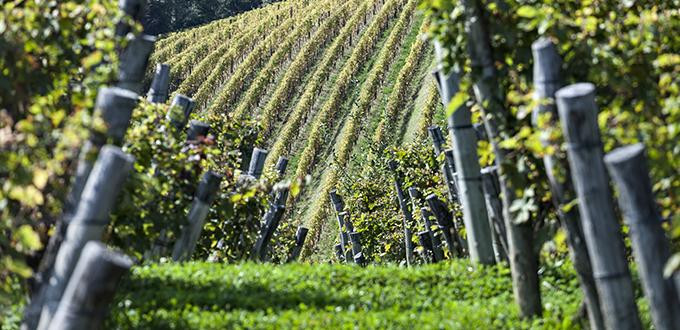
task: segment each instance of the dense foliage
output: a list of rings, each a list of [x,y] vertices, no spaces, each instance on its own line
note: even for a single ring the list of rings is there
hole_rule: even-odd
[[[115,40],[113,25],[117,12],[114,1],[104,0],[75,1],[5,1],[0,14],[0,115],[0,233],[0,307],[8,302],[5,293],[15,284],[12,273],[22,278],[30,277],[39,257],[37,253],[46,241],[49,229],[61,212],[62,205],[74,168],[74,159],[91,123],[94,96],[99,86],[111,81],[116,67],[110,65],[116,61],[115,44],[122,45],[122,40]]]
[[[576,329],[580,326],[571,319],[578,309],[580,298],[577,282],[568,264],[549,266],[542,269],[546,294],[547,309],[543,317],[533,320],[520,320],[512,301],[508,269],[503,267],[472,267],[467,260],[406,269],[395,265],[372,266],[361,268],[356,266],[295,264],[279,266],[246,264],[236,265],[224,265],[193,263],[182,265],[157,265],[135,268],[132,277],[123,285],[109,323],[110,328],[184,329],[246,328],[261,329],[290,328],[402,328],[435,329],[439,328],[466,329],[476,328],[521,329]]]

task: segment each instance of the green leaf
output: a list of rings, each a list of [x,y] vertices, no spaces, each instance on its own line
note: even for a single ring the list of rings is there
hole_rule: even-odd
[[[517,10],[517,15],[521,17],[528,18],[532,18],[536,17],[539,13],[539,10],[531,6],[526,5],[521,7]]]
[[[458,93],[456,93],[452,99],[450,101],[447,107],[447,116],[450,116],[455,113],[455,111],[459,109],[469,98],[469,96],[467,92],[461,89]]]
[[[668,260],[664,268],[664,277],[667,278],[671,277],[680,267],[680,253],[676,253]]]
[[[27,225],[21,225],[18,229],[14,234],[14,240],[18,242],[22,248],[21,250],[26,251],[35,251],[41,249],[42,245],[39,235],[33,230],[31,226]]]

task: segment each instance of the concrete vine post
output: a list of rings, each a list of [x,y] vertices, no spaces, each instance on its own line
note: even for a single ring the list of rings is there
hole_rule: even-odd
[[[295,244],[293,247],[287,262],[293,262],[297,260],[304,245],[304,242],[308,233],[308,228],[304,227],[298,227],[296,234]]]
[[[152,36],[142,34],[130,38],[127,46],[120,56],[120,63],[118,79],[118,87],[132,91],[140,95],[143,87],[143,82],[148,62],[149,57],[153,49],[156,38]]]
[[[129,270],[133,264],[132,260],[123,254],[111,251],[101,242],[89,241],[83,249],[72,276],[69,281],[55,314],[47,329],[54,330],[80,330],[101,329],[118,285],[121,279]]]
[[[82,196],[76,212],[67,230],[65,239],[58,251],[52,273],[45,287],[43,304],[37,329],[47,329],[54,315],[85,244],[93,240],[100,240],[109,221],[109,216],[114,206],[115,201],[120,192],[127,177],[132,169],[134,158],[115,146],[108,145],[103,147],[99,155],[83,191]]]
[[[655,329],[663,330],[680,329],[680,302],[678,298],[676,288],[672,278],[664,278],[663,272],[666,263],[671,256],[670,247],[661,224],[661,217],[656,208],[647,162],[645,148],[643,144],[636,144],[619,148],[607,154],[604,159],[612,179],[618,188],[619,194],[618,201],[626,222],[630,227],[630,235],[634,254],[643,287],[644,294],[649,302],[650,312]]]
[[[268,154],[268,151],[263,149],[258,148],[254,148],[252,154],[248,170],[247,175],[253,177],[251,178],[259,179],[263,173],[264,165],[266,158]]]
[[[433,245],[431,240],[430,231],[421,231],[417,233],[418,239],[419,237],[419,242],[423,249],[423,255],[425,262],[430,263],[435,263],[436,261],[434,256]]]
[[[191,114],[194,108],[195,104],[194,100],[182,94],[177,94],[173,99],[166,115],[166,119],[171,123],[176,130],[180,131],[184,129]]]
[[[339,228],[340,251],[342,258],[339,259],[339,261],[347,261],[345,257],[347,253],[345,252],[349,245],[347,233],[344,228],[345,225],[344,216],[340,216],[344,209],[344,203],[341,196],[337,194],[337,190],[332,190],[329,194],[332,205],[335,212]]]
[[[430,241],[432,244],[432,249],[435,262],[444,260],[444,255],[443,251],[441,247],[442,243],[440,238],[435,231],[432,230],[432,224],[430,219],[434,215],[426,208],[424,207],[420,209],[421,211],[421,216],[425,226],[425,230],[430,237]]]
[[[448,209],[446,204],[438,198],[434,193],[426,197],[426,201],[432,213],[437,221],[439,230],[443,233],[447,246],[452,257],[463,257],[462,245],[461,247],[455,237],[458,237],[458,233],[455,228],[453,220],[453,215]]]
[[[127,18],[132,19],[139,22],[142,18],[144,13],[144,9],[146,6],[146,0],[119,0],[119,7],[123,13],[127,14]],[[119,21],[116,25],[115,32],[116,36],[121,37],[125,36],[132,31],[132,26],[127,22],[124,19]]]
[[[366,261],[362,251],[361,237],[360,233],[354,231],[349,233],[350,240],[352,245],[352,249],[353,261],[357,264],[364,266]]]
[[[406,262],[407,266],[411,266],[414,260],[412,238],[411,226],[413,222],[413,217],[411,212],[408,208],[409,201],[403,190],[401,178],[399,176],[397,169],[397,163],[392,160],[389,164],[390,169],[394,175],[394,184],[398,202],[401,211],[404,217],[402,223],[404,235],[405,251]]]
[[[600,306],[599,297],[593,276],[591,262],[586,244],[580,215],[577,208],[573,207],[565,211],[566,206],[576,196],[571,182],[569,164],[565,158],[554,155],[546,154],[543,159],[553,198],[553,203],[558,211],[558,216],[566,235],[571,258],[578,276],[581,288],[583,292],[591,328],[596,329],[604,329],[604,323]],[[557,110],[554,100],[554,94],[562,85],[560,74],[561,60],[554,43],[544,37],[531,44],[534,61],[534,85],[536,91],[534,97],[540,103],[533,111],[532,117],[533,125],[541,130],[541,143],[546,147],[551,145],[558,149],[562,141],[551,141],[550,137],[555,135],[555,130],[559,130],[559,126]]]
[[[164,103],[168,100],[168,96],[170,77],[170,66],[167,64],[158,63],[156,67],[153,79],[149,90],[147,94],[147,100],[152,103]]]
[[[555,93],[557,106],[566,142],[572,180],[578,197],[578,205],[582,219],[585,238],[590,254],[596,285],[598,290],[603,318],[607,329],[642,329],[635,300],[632,281],[625,253],[625,248],[620,227],[615,215],[608,178],[602,156],[602,147],[597,118],[598,110],[595,101],[595,87],[589,83],[579,83],[562,88]]]
[[[522,317],[529,317],[542,315],[542,305],[538,274],[538,257],[534,248],[533,226],[530,220],[522,221],[517,218],[518,214],[510,210],[512,204],[516,198],[516,189],[523,187],[525,178],[517,173],[517,168],[512,162],[507,151],[501,147],[500,143],[506,137],[511,135],[511,128],[508,123],[509,112],[504,105],[505,92],[501,87],[494,63],[491,45],[491,40],[488,34],[482,7],[478,0],[462,0],[466,19],[465,27],[468,37],[468,49],[470,56],[474,86],[474,92],[477,104],[481,105],[487,135],[495,155],[495,162],[499,169],[499,177],[503,207],[503,213],[508,236],[509,256],[513,285],[513,291],[515,299]],[[489,246],[490,253],[488,257],[493,258],[493,249]],[[479,218],[484,220],[488,227],[487,216]],[[475,175],[479,175],[478,169]]]
[[[83,190],[92,170],[94,163],[101,147],[109,140],[117,144],[122,143],[126,131],[129,125],[133,110],[137,103],[137,94],[126,90],[114,87],[103,87],[99,89],[95,107],[95,116],[102,119],[106,126],[105,132],[92,129],[88,139],[80,150],[75,176],[64,205],[64,212],[55,225],[54,234],[51,236],[39,267],[37,279],[38,283],[42,284],[51,271],[58,251],[64,238],[67,228],[73,217],[80,201]],[[33,306],[33,302],[25,309],[29,311]],[[36,296],[34,299],[41,299]]]
[[[489,224],[492,229],[492,241],[495,257],[497,262],[508,261],[507,256],[508,247],[507,236],[502,210],[502,203],[500,199],[500,189],[495,165],[490,167],[486,167],[481,170],[481,174],[485,199],[486,201]]]
[[[347,245],[345,247],[345,262],[349,262],[353,260],[353,255],[351,247],[351,240],[348,233],[354,232],[353,224],[350,217],[349,212],[343,211],[338,214],[338,221],[344,223],[344,228],[341,229],[345,241]]]
[[[195,195],[187,217],[187,222],[174,246],[172,257],[174,261],[188,261],[191,257],[194,251],[210,208],[210,204],[215,200],[219,191],[222,176],[209,170],[204,175],[201,180]]]
[[[448,128],[452,141],[454,158],[457,170],[458,192],[459,198],[463,211],[463,218],[467,233],[467,243],[471,261],[485,264],[491,264],[495,263],[491,232],[487,220],[487,212],[479,173],[480,169],[479,160],[477,152],[477,143],[476,134],[471,123],[471,114],[467,105],[463,104],[448,117]],[[458,93],[459,87],[458,73],[453,70],[444,73],[442,62],[442,46],[437,42],[434,47],[439,69],[434,72],[442,101],[446,108],[454,95]]]
[[[192,120],[189,124],[189,129],[188,127],[186,139],[188,141],[198,141],[200,137],[205,138],[208,134],[210,130],[210,125],[204,122],[196,120]]]

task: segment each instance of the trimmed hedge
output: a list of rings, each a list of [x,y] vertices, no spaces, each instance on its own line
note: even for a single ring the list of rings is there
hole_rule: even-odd
[[[237,328],[261,329],[300,328],[330,328],[335,329],[364,328],[445,328],[449,329],[490,328],[530,328],[569,329],[581,327],[572,318],[577,315],[581,297],[577,281],[569,265],[556,266],[543,269],[542,278],[545,312],[542,319],[520,320],[512,296],[509,270],[502,266],[473,268],[468,261],[451,262],[408,269],[392,265],[361,268],[353,265],[302,264],[274,265],[241,264],[233,265],[198,263],[154,265],[135,268],[131,277],[125,281],[120,290],[108,324],[109,329],[214,329]]]

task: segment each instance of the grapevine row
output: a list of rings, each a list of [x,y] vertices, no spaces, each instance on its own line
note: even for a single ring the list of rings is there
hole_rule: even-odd
[[[417,138],[422,138],[426,136],[427,132],[427,128],[431,125],[435,110],[440,103],[439,93],[435,82],[430,82],[427,93],[427,98],[421,112],[417,127],[415,134]]]
[[[209,99],[222,87],[221,92],[218,98],[227,101],[228,97],[233,96],[236,92],[233,87],[240,88],[242,83],[241,79],[245,79],[248,74],[255,70],[255,61],[262,58],[262,56],[269,47],[272,41],[281,37],[293,27],[298,17],[286,19],[281,26],[276,29],[263,40],[258,42],[252,38],[254,49],[248,53],[245,59],[242,63],[236,66],[237,58],[244,55],[240,49],[233,47],[219,60],[223,63],[219,67],[223,69],[213,69],[209,76],[205,79],[201,81],[196,91],[192,96],[199,106],[202,108],[208,105]],[[223,81],[229,77],[226,83]],[[207,111],[214,111],[212,108]]]
[[[195,66],[190,65],[177,64],[177,72],[173,73],[174,77],[180,79],[186,74],[181,71],[186,70],[190,70],[190,74],[181,83],[175,92],[180,94],[191,95],[204,83],[209,83],[205,80],[210,76],[216,80],[219,76],[227,74],[235,63],[236,58],[242,56],[246,51],[254,46],[258,40],[276,25],[276,21],[273,17],[277,13],[271,12],[268,18],[263,18],[258,25],[254,24],[235,40],[224,44],[204,58]]]
[[[186,56],[184,60],[177,63],[170,63],[173,72],[171,75],[175,81],[181,81],[176,91],[178,93],[189,95],[193,94],[209,75],[216,70],[219,72],[226,72],[229,67],[233,64],[232,60],[238,56],[240,56],[253,46],[255,42],[278,24],[275,17],[287,11],[283,9],[279,11],[267,12],[268,16],[260,18],[259,24],[248,24],[248,27],[238,35],[233,37],[230,42],[213,44],[212,42],[206,43],[210,46],[214,47],[220,45],[217,49],[213,50],[206,56],[202,58],[197,56]]]
[[[272,162],[284,153],[298,133],[301,124],[307,112],[311,111],[319,91],[330,74],[337,59],[341,54],[341,49],[349,38],[359,27],[361,20],[366,14],[369,4],[362,3],[330,47],[324,54],[320,64],[307,84],[302,96],[280,132],[270,151],[265,168],[271,168]],[[304,75],[308,58],[304,57],[299,57],[287,72],[285,77],[264,109],[261,121],[263,134],[265,139],[271,132],[276,111],[284,107],[286,102],[290,97],[290,93]],[[303,55],[307,53],[312,50],[303,51]]]
[[[418,66],[425,52],[427,43],[424,39],[419,37],[413,45],[405,64],[401,70],[389,99],[381,120],[374,135],[374,143],[381,145],[387,145],[394,136],[391,132],[397,119],[400,109],[405,106],[410,95],[408,91],[413,79],[413,75],[417,72]],[[424,21],[421,27],[421,32],[424,32],[428,21]]]
[[[284,71],[284,78],[294,81],[293,76],[300,76],[299,72],[305,72],[309,68],[310,64],[316,56],[313,55],[323,46],[323,44],[334,35],[344,22],[341,18],[346,18],[348,11],[355,2],[348,2],[343,6],[328,19],[324,21],[320,28],[316,31],[312,37],[303,47],[290,65],[289,70]],[[244,96],[234,112],[234,118],[240,118],[257,105],[266,88],[271,82],[279,69],[280,63],[293,45],[287,41],[272,57],[266,67],[260,73]]]
[[[295,177],[303,177],[309,173],[314,163],[314,159],[322,145],[327,128],[332,127],[332,121],[346,99],[347,93],[353,79],[366,61],[375,47],[382,32],[387,26],[388,20],[394,10],[399,8],[403,4],[403,0],[389,0],[383,7],[380,12],[363,35],[357,45],[354,49],[350,58],[343,68],[337,79],[331,95],[317,114],[311,126],[310,132],[307,138],[307,145],[303,151],[297,166]]]
[[[350,157],[362,125],[362,121],[374,103],[375,96],[394,60],[394,55],[398,50],[413,18],[413,14],[418,4],[418,0],[409,0],[390,34],[387,41],[379,53],[378,58],[361,88],[361,92],[358,101],[352,109],[345,123],[335,148],[334,165],[326,172],[322,178],[319,191],[304,222],[309,225],[313,239],[308,241],[306,252],[316,244],[321,233],[322,222],[327,218],[330,191],[335,188],[339,175],[338,170],[346,165]]]
[[[248,56],[232,75],[209,106],[208,112],[222,111],[229,112],[229,109],[233,109],[233,104],[241,93],[248,87],[248,80],[262,65],[264,59],[268,57],[267,53],[271,54],[274,49],[282,49],[286,47],[280,47],[280,40],[288,36],[287,43],[292,45],[295,40],[299,40],[312,29],[315,22],[327,13],[332,2],[332,0],[316,6],[315,10],[311,11],[302,19],[295,17],[290,19],[266,38],[263,43],[256,47]],[[202,86],[210,86],[204,83],[196,94],[195,98],[199,104],[202,102],[210,103]]]

